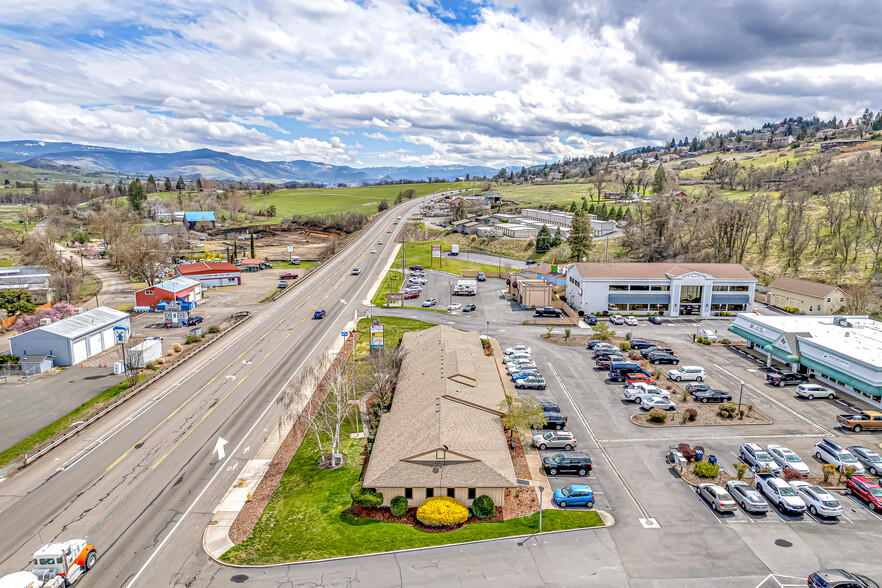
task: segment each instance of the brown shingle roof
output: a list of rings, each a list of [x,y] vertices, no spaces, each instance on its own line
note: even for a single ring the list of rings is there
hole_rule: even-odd
[[[786,277],[780,277],[771,284],[771,288],[776,288],[806,295],[823,298],[838,288],[838,286],[826,284]]]
[[[501,420],[495,409],[505,396],[494,360],[484,355],[478,334],[440,325],[424,331],[406,333],[401,341],[405,353],[391,410],[382,417],[365,476],[364,487],[513,487],[517,483]]]
[[[663,279],[669,277],[682,275],[693,271],[707,274],[720,279],[755,279],[741,264],[693,263],[576,263],[574,265],[583,279],[597,278],[606,279],[612,278],[631,279]]]

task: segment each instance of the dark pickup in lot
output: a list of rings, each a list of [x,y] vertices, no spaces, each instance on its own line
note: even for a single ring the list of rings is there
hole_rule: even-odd
[[[767,382],[776,386],[797,385],[809,382],[809,377],[804,374],[800,374],[792,372],[779,372],[778,371],[767,373],[766,378]]]
[[[552,307],[545,307],[541,308],[535,308],[535,317],[560,317],[562,313],[561,309],[557,309]]]

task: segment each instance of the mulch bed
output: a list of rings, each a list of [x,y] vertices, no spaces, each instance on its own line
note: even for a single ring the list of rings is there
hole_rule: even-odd
[[[567,339],[564,334],[552,333],[551,335],[543,334],[538,337],[542,340],[551,343],[564,346],[582,347],[586,347],[589,342],[596,338],[591,335],[572,335]],[[618,347],[619,343],[626,341],[626,339],[619,337],[612,337],[609,342]],[[664,342],[650,339],[646,339],[660,346],[666,345]]]
[[[678,472],[683,479],[691,485],[695,486],[701,483],[715,483],[725,487],[726,482],[737,479],[738,477],[728,471],[721,471],[720,475],[715,478],[702,478],[697,476],[692,470],[692,463],[682,472]],[[828,482],[824,482],[821,476],[810,475],[803,479],[811,484],[825,488],[830,490],[843,488],[844,479],[842,483],[838,482],[838,474],[833,474],[830,478]],[[741,480],[749,484],[755,485],[750,471]],[[727,466],[730,470],[732,466]]]
[[[685,402],[682,398],[682,390],[667,384],[662,387],[671,391],[671,398],[676,403],[678,408],[677,412],[668,413],[668,417],[665,423],[656,423],[649,421],[648,412],[641,412],[632,416],[632,422],[639,425],[653,427],[725,426],[758,425],[771,425],[773,421],[754,408],[749,414],[745,414],[743,418],[729,418],[725,419],[719,416],[720,403],[703,403],[694,401],[690,395]],[[698,413],[694,421],[683,420],[683,416],[686,409],[693,409]],[[741,410],[746,410],[744,403]]]
[[[353,504],[349,509],[350,513],[359,518],[364,518],[388,522],[400,523],[409,525],[421,531],[435,533],[443,533],[461,528],[471,523],[478,522],[494,521],[499,522],[504,520],[502,511],[505,507],[497,507],[494,517],[480,520],[471,515],[465,523],[441,527],[428,526],[423,524],[416,519],[416,514],[417,508],[410,508],[404,516],[400,517],[395,517],[387,507],[369,508],[359,506]]]
[[[520,486],[506,489],[505,494],[504,520],[521,517],[539,511],[539,503],[535,488],[531,486]],[[510,446],[510,453],[517,478],[524,480],[531,480],[530,470],[524,453],[521,441],[517,439],[514,450]]]

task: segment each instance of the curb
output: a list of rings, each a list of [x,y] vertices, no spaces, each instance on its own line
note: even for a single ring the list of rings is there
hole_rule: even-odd
[[[432,546],[420,547],[362,554],[310,560],[296,561],[259,565],[232,564],[221,560],[206,552],[211,559],[220,566],[239,569],[262,569],[313,564],[328,562],[353,560],[370,557],[427,551],[444,548],[468,546],[510,540],[550,535],[557,535],[577,532],[599,530],[608,528],[615,524],[615,519],[609,512],[596,511],[604,524],[602,526],[546,531],[539,533],[526,534],[463,542]],[[609,520],[609,525],[605,522]]]

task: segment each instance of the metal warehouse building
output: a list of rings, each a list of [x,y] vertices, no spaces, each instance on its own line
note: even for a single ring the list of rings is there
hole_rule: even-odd
[[[18,356],[35,355],[48,355],[53,357],[54,366],[69,366],[85,360],[113,347],[116,343],[114,328],[118,326],[130,329],[129,314],[107,307],[100,307],[89,311],[45,325],[10,338],[11,353]]]

